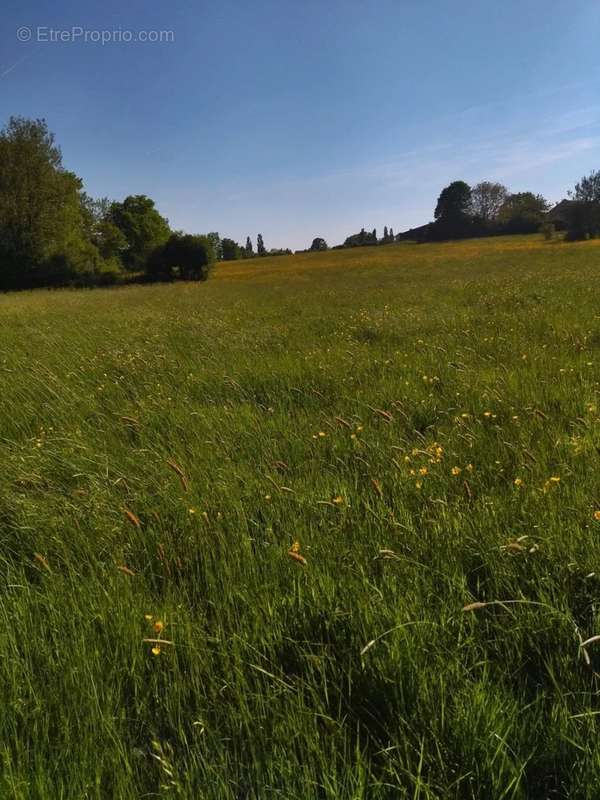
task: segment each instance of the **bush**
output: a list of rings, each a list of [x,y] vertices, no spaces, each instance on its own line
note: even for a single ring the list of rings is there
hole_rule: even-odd
[[[178,233],[173,233],[165,244],[155,249],[150,256],[146,265],[146,274],[153,280],[172,280],[178,277],[187,280],[206,280],[215,259],[214,247],[210,239],[206,236],[193,235]]]
[[[555,236],[556,230],[554,223],[546,222],[541,225],[540,231],[544,237],[544,239],[548,241],[553,240]]]

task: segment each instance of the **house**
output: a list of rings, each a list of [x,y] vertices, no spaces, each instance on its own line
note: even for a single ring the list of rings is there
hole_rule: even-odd
[[[557,230],[563,230],[567,228],[569,223],[569,218],[572,206],[575,201],[563,199],[545,214],[545,221],[554,224]]]

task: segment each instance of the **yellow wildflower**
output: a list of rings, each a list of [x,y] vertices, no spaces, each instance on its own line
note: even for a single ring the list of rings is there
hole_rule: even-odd
[[[461,472],[462,471],[460,467],[456,466],[454,466],[451,470],[451,474],[454,476],[458,476]]]
[[[307,560],[300,554],[300,542],[295,540],[288,551],[288,556],[295,561],[300,564],[305,565]]]
[[[557,486],[561,480],[559,476],[551,476],[545,483],[543,487],[543,491],[548,492],[553,486]]]
[[[161,649],[159,645],[154,645],[156,646],[152,647],[151,651],[154,656],[156,656],[160,655],[161,651]]]

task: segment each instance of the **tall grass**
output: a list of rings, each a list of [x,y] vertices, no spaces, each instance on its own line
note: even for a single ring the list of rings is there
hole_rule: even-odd
[[[47,799],[180,797],[225,800],[302,799],[599,798],[600,643],[581,644],[600,632],[600,398],[600,247],[594,242],[572,245],[524,237],[444,245],[404,245],[223,265],[208,284],[33,293],[0,296],[0,798]]]

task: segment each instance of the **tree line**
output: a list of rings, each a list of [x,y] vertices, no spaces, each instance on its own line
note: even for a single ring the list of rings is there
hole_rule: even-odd
[[[569,199],[564,200],[553,209],[543,196],[530,191],[512,193],[500,182],[483,181],[472,187],[462,180],[454,181],[441,191],[434,212],[434,221],[395,235],[392,229],[384,228],[383,238],[378,239],[376,228],[370,233],[363,228],[359,233],[347,237],[342,247],[352,247],[387,244],[394,241],[410,240],[420,242],[428,242],[496,235],[542,232],[549,239],[558,231],[564,231],[566,239],[573,241],[600,237],[600,171],[595,171],[582,178],[569,193]]]
[[[62,165],[62,153],[45,121],[13,117],[0,132],[0,290],[65,285],[98,285],[135,280],[206,280],[215,261],[291,254],[291,249],[266,249],[262,234],[257,234],[256,251],[249,235],[244,246],[215,232],[202,235],[172,230],[167,219],[159,213],[153,200],[144,195],[130,195],[122,201],[92,198],[84,191],[81,179]],[[385,225],[382,238],[364,228],[337,247],[356,247],[387,244],[408,239],[420,242],[514,233],[528,233],[541,230],[550,238],[557,227],[566,230],[566,237],[573,240],[600,237],[600,170],[582,178],[564,201],[551,211],[545,198],[532,192],[511,193],[503,184],[484,180],[472,187],[463,181],[454,181],[441,191],[434,212],[434,222],[396,235]],[[324,238],[316,237],[308,250],[320,252],[329,248]]]
[[[282,249],[272,248],[267,251],[262,234],[257,234],[256,251],[255,251],[250,236],[247,237],[244,247],[240,245],[232,239],[228,238],[221,239],[221,247],[220,258],[226,261],[249,258],[292,254],[292,250],[288,248]]]
[[[567,239],[574,240],[594,238],[600,234],[600,172],[592,172],[589,176],[582,178],[569,193],[569,199],[561,202],[553,210],[543,195],[528,192],[511,193],[502,183],[483,181],[472,187],[463,181],[455,181],[443,189],[438,199],[434,214],[434,222],[425,227],[422,239],[427,240],[439,240],[477,236],[542,232],[550,239],[556,230],[564,230]]]
[[[82,180],[63,166],[61,152],[44,119],[33,120],[12,116],[0,133],[0,290],[69,285],[107,285],[121,281],[189,279],[205,281],[215,261],[288,253],[292,251],[275,250],[267,251],[261,233],[257,238],[256,254],[249,236],[244,248],[215,232],[202,235],[172,230],[167,219],[159,213],[153,200],[144,195],[130,195],[122,201],[92,198],[84,191]]]

